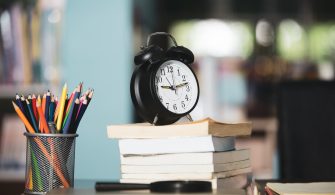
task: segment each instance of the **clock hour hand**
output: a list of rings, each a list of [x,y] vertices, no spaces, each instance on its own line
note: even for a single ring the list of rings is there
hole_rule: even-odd
[[[184,83],[182,83],[178,85],[176,85],[176,88],[182,87],[188,85],[188,82]]]
[[[169,89],[173,90],[172,86],[162,86],[164,85],[160,86],[161,88],[165,89]]]

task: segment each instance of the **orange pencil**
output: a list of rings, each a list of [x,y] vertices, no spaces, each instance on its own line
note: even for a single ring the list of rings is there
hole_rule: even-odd
[[[12,103],[16,112],[21,120],[22,120],[27,129],[29,133],[35,133],[34,129],[33,128],[26,117],[25,116],[17,105],[12,101]]]
[[[41,105],[41,101],[39,98],[36,103],[37,110],[40,117],[39,116],[40,120],[40,123],[44,133],[50,133],[50,131],[47,124],[45,117],[42,111]]]

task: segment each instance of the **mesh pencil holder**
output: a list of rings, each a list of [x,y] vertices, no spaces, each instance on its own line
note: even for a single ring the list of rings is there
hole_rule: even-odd
[[[76,134],[54,134],[24,133],[27,139],[26,160],[25,188],[24,194],[44,194],[54,188],[64,187],[63,188],[73,187],[74,183],[74,173],[75,151],[75,140],[78,135]]]

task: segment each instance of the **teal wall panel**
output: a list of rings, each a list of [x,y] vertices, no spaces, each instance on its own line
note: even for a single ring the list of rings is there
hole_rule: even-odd
[[[62,51],[62,81],[68,83],[70,91],[81,81],[84,81],[84,88],[92,87],[95,91],[93,99],[86,112],[78,129],[79,136],[77,139],[76,150],[75,179],[119,179],[119,155],[116,141],[107,139],[106,128],[108,124],[115,123],[129,123],[131,120],[131,102],[129,90],[129,85],[132,66],[132,0],[126,0],[119,1],[103,0],[93,1],[91,0],[71,0],[67,2],[64,17]]]

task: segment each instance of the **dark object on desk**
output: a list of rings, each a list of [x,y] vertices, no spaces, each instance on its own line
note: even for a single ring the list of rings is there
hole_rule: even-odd
[[[125,183],[103,182],[97,182],[95,186],[96,191],[102,192],[103,191],[110,191],[131,190],[135,190],[150,189],[151,192],[175,193],[191,193],[210,192],[212,191],[211,182],[201,181],[158,181],[160,182],[155,182],[148,184],[139,184]]]
[[[141,48],[141,51],[135,56],[134,60],[136,67],[132,75],[130,86],[130,92],[132,101],[137,112],[143,119],[155,125],[165,125],[172,124],[187,115],[190,120],[191,118],[189,114],[196,106],[199,98],[199,85],[195,73],[192,71],[191,66],[194,60],[194,55],[190,50],[182,46],[178,46],[176,41],[173,36],[165,32],[156,32],[149,35],[148,37],[146,46]],[[151,43],[151,38],[158,35],[170,38],[174,45],[165,50],[158,45]]]
[[[300,81],[296,82],[285,82],[279,85],[278,112],[279,127],[278,132],[279,168],[281,180],[307,181],[328,181],[335,180],[335,99],[335,82],[313,81]]]

